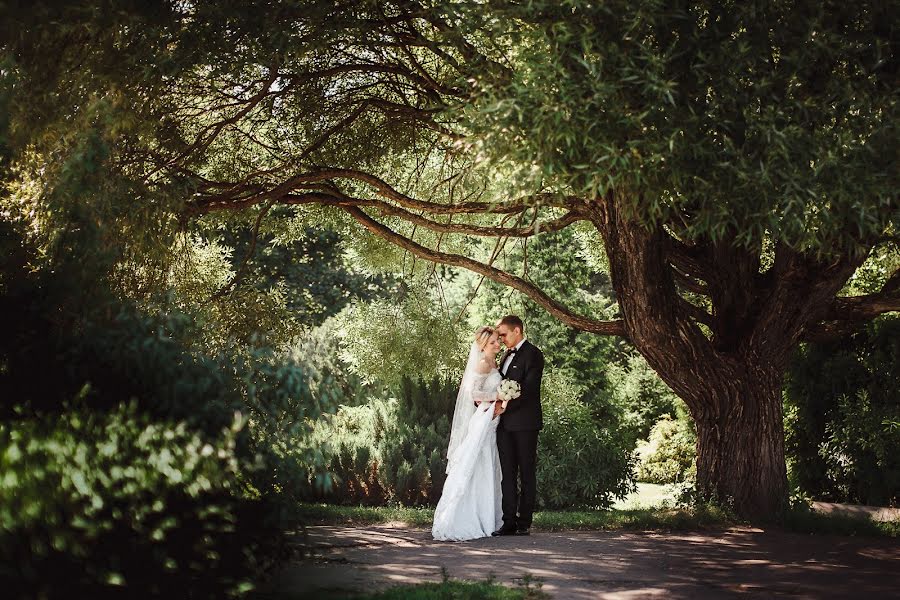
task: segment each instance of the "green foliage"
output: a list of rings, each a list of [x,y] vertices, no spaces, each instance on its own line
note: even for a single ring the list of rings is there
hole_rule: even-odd
[[[316,478],[316,464],[310,465],[308,481],[310,485],[304,487],[308,499],[350,503],[381,504],[387,502],[398,502],[408,505],[434,505],[438,500],[445,476],[447,442],[449,438],[450,418],[456,398],[456,390],[453,383],[436,379],[429,382],[418,382],[405,378],[401,382],[395,398],[374,398],[359,406],[342,406],[336,415],[324,415],[314,423],[312,434],[302,443],[322,458],[328,478]]]
[[[353,405],[365,402],[369,395],[383,395],[384,389],[380,384],[364,384],[360,377],[351,371],[341,359],[342,351],[338,319],[330,318],[320,326],[308,329],[295,338],[293,345],[287,350],[290,360],[303,366],[306,379],[314,394],[333,393],[341,405]]]
[[[900,245],[886,243],[875,247],[864,262],[857,270],[845,286],[839,295],[862,295],[880,292],[884,285],[891,275],[900,269]],[[889,236],[894,232],[888,231]]]
[[[631,440],[619,433],[614,424],[597,420],[589,404],[584,401],[581,389],[564,379],[545,375],[542,396],[544,427],[539,436],[537,471],[537,500],[540,507],[549,509],[582,506],[608,508],[615,498],[622,498],[633,489],[633,462],[630,456]]]
[[[249,588],[251,578],[257,576],[278,551],[279,536],[264,519],[264,511],[235,497],[239,460],[236,448],[239,419],[212,438],[195,433],[186,423],[154,422],[139,412],[135,403],[119,406],[102,415],[77,408],[58,417],[0,424],[0,553],[0,581],[9,597],[108,597],[217,596],[234,595]]]
[[[696,470],[696,433],[683,405],[680,401],[677,418],[673,419],[670,415],[664,414],[653,426],[647,439],[638,443],[635,453],[637,458],[637,480],[644,482],[662,484],[683,482],[692,478]]]
[[[285,297],[285,307],[300,324],[318,326],[328,318],[337,314],[352,300],[371,300],[385,296],[391,290],[388,277],[363,274],[349,264],[337,231],[306,227],[299,231],[281,231],[277,224],[268,223],[273,232],[260,233],[255,250],[241,282],[263,290],[280,289]],[[223,243],[233,248],[232,267],[236,269],[239,262],[249,255],[251,242],[251,230],[247,228],[229,228],[223,231]],[[272,214],[270,220],[284,220],[292,214]]]
[[[900,492],[900,433],[884,423],[900,420],[900,319],[885,317],[874,322],[846,342],[827,344],[808,344],[799,352],[791,369],[785,391],[786,453],[789,461],[791,477],[802,491],[816,499],[879,505],[897,504]]]
[[[827,465],[826,477],[843,497],[858,498],[868,504],[882,505],[886,504],[895,505],[900,498],[900,436],[884,426],[884,405],[873,404],[865,390],[859,390],[854,397],[844,395],[840,396],[831,422],[826,424],[825,439],[819,449],[819,455]],[[897,405],[891,408],[894,415],[900,415]]]
[[[383,297],[392,290],[391,277],[364,273],[349,261],[345,246],[336,232],[295,226],[290,214],[269,215],[272,221],[266,231],[261,231],[255,244],[252,240],[252,229],[239,218],[222,218],[199,224],[194,235],[180,237],[165,281],[169,294],[150,303],[152,308],[177,309],[203,324],[182,341],[209,354],[244,348],[289,348],[296,340],[299,333],[320,325],[327,319],[336,315],[351,301],[368,301]]]
[[[825,514],[816,512],[807,506],[801,506],[788,511],[784,518],[783,527],[787,530],[799,533],[838,536],[860,536],[894,538],[900,537],[900,521],[875,521],[865,516],[834,514]]]
[[[890,41],[897,24],[896,13],[880,3],[820,4],[753,2],[730,5],[700,2],[665,7],[654,1],[540,1],[505,5],[486,13],[480,4],[462,6],[463,22],[492,39],[496,48],[516,48],[502,59],[510,68],[494,78],[488,72],[478,79],[477,103],[463,107],[470,127],[480,135],[475,148],[521,166],[519,176],[509,179],[529,187],[551,184],[569,186],[591,197],[613,189],[639,219],[649,223],[675,223],[684,237],[720,239],[733,234],[738,242],[757,245],[768,235],[797,248],[828,251],[855,247],[860,237],[881,235],[889,223],[897,224],[895,151],[898,139],[898,105],[892,89],[898,62]]]
[[[119,595],[123,580],[133,596],[178,595],[195,590],[203,597],[237,593],[283,553],[276,501],[301,480],[290,442],[306,430],[305,417],[328,409],[334,402],[328,375],[308,381],[300,364],[265,351],[212,358],[188,349],[179,341],[198,325],[179,312],[150,316],[113,298],[102,282],[85,280],[85,265],[60,260],[55,271],[34,266],[36,253],[9,222],[0,221],[0,246],[11,248],[0,264],[0,316],[5,333],[0,344],[0,386],[3,450],[8,450],[9,468],[3,468],[4,505],[11,508],[4,518],[5,579],[25,596],[44,585],[47,597],[58,597],[73,588],[99,595]],[[94,286],[89,296],[69,287],[73,284]],[[235,420],[248,425],[239,431],[230,428]],[[59,571],[59,578],[44,579],[45,573]],[[260,499],[246,500],[248,492]]]
[[[330,477],[316,479],[311,467],[306,499],[345,503],[381,504],[387,502],[399,502],[405,505],[435,505],[439,498],[445,476],[447,443],[451,415],[456,396],[455,382],[415,384],[404,380],[397,398],[386,399],[374,398],[359,406],[344,406],[334,415],[324,415],[314,423],[312,433],[302,446],[311,448],[312,456],[320,456]],[[614,497],[623,497],[631,488],[630,442],[611,425],[603,426],[594,418],[590,406],[578,398],[581,391],[570,383],[546,377],[543,397],[545,426],[539,438],[538,484],[538,502],[541,507],[584,506],[610,506]]]
[[[426,295],[418,290],[411,290],[409,295],[391,301],[379,300],[368,303],[353,303],[337,318],[343,359],[349,362],[349,369],[367,383],[378,381],[387,385],[398,386],[404,377],[415,376],[427,378],[451,374],[467,353],[468,340],[458,327],[452,327]]]
[[[256,351],[249,360],[238,362],[236,372],[236,388],[242,399],[242,408],[248,419],[248,439],[247,454],[255,461],[241,472],[254,494],[271,499],[280,499],[289,506],[294,502],[307,481],[310,472],[315,476],[322,476],[321,455],[296,443],[310,431],[310,419],[335,408],[340,397],[340,390],[327,375],[313,386],[303,364],[294,359],[273,354],[268,351]]]
[[[562,510],[558,511],[542,510],[535,513],[533,527],[542,531],[601,530],[690,530],[726,527],[736,522],[733,516],[712,505],[700,505],[678,508],[648,508],[629,510]],[[402,522],[413,527],[429,527],[433,521],[433,510],[425,508],[350,506],[341,506],[330,504],[301,504],[297,516],[301,522],[309,524],[361,526],[397,522]]]
[[[631,433],[635,439],[646,439],[650,434],[651,429],[663,415],[676,413],[676,407],[682,404],[678,398],[649,366],[645,360],[636,352],[626,356],[624,362],[616,362],[605,365],[608,384],[613,403],[624,411],[623,430]]]
[[[51,272],[34,264],[36,254],[11,223],[0,221],[0,245],[9,251],[0,265],[0,324],[5,332],[0,347],[0,394],[4,399],[0,412],[8,416],[15,405],[31,412],[62,411],[66,400],[80,394],[85,405],[102,412],[118,405],[123,398],[136,398],[142,412],[167,420],[187,420],[198,428],[218,432],[231,418],[231,413],[240,406],[240,398],[232,392],[227,374],[215,361],[186,351],[172,336],[190,326],[182,314],[172,314],[149,317],[115,299],[100,281],[87,279],[89,266],[62,259]]]

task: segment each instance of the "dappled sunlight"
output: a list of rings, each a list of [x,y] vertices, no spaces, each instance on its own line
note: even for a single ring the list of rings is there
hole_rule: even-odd
[[[331,567],[340,572],[352,572],[355,581],[364,580],[366,587],[441,580],[443,568],[451,578],[479,581],[493,578],[506,585],[521,586],[526,575],[541,583],[543,590],[558,598],[714,598],[733,593],[769,596],[783,594],[817,598],[840,597],[849,591],[864,592],[865,597],[885,597],[894,592],[894,574],[900,566],[900,551],[892,540],[833,539],[828,536],[808,536],[743,528],[707,533],[687,533],[535,532],[529,537],[486,538],[457,543],[431,541],[429,530],[388,530],[378,527],[367,528],[309,527],[308,541],[315,544],[320,566],[331,554],[342,558]],[[293,566],[297,571],[307,568],[308,561]],[[313,577],[304,585],[313,585]]]
[[[648,587],[630,590],[604,593],[596,597],[606,600],[619,600],[640,599],[657,597],[661,598],[670,597],[670,591],[663,588]]]

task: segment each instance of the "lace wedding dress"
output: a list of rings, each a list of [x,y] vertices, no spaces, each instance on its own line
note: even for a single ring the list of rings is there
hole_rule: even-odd
[[[433,539],[459,541],[486,537],[502,525],[501,473],[496,440],[496,430],[499,419],[493,419],[493,403],[484,400],[493,400],[502,377],[495,367],[485,373],[471,372],[468,366],[459,394],[448,456],[447,476],[441,497],[435,511],[432,531]],[[474,399],[483,401],[478,407],[474,407]]]

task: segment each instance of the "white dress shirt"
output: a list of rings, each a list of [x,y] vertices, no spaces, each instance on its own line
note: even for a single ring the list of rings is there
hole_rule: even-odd
[[[510,353],[502,365],[501,373],[505,376],[510,364],[515,357],[515,353]],[[514,347],[517,353],[526,340],[524,338]]]

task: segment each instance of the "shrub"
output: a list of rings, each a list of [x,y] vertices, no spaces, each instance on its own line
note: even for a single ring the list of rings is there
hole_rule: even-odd
[[[313,448],[296,444],[311,430],[312,417],[333,410],[342,394],[327,374],[311,381],[307,374],[307,367],[293,358],[280,356],[267,351],[258,350],[252,352],[249,358],[236,363],[236,387],[242,397],[242,406],[248,417],[247,448],[241,448],[242,455],[254,458],[254,465],[242,468],[242,474],[254,493],[273,500],[278,499],[290,508],[302,495],[302,488],[308,485],[310,475],[321,478],[324,473],[322,455]]]
[[[445,478],[446,452],[450,427],[450,416],[457,396],[453,382],[438,380],[419,382],[404,377],[395,398],[374,398],[361,406],[342,406],[336,415],[323,415],[313,426],[313,430],[302,446],[306,456],[319,456],[327,475],[319,475],[316,465],[307,463],[307,481],[302,488],[305,499],[349,503],[382,504],[388,502],[399,502],[409,505],[436,505]]]
[[[594,416],[595,407],[581,400],[582,390],[565,380],[545,375],[542,397],[544,427],[539,436],[537,471],[537,500],[539,507],[552,509],[585,506],[608,508],[615,498],[622,498],[633,489],[633,461],[630,455],[630,440],[619,434],[616,421],[599,422]]]
[[[103,414],[75,410],[58,417],[0,424],[0,495],[0,580],[8,597],[175,597],[236,595],[250,587],[250,582],[280,551],[281,536],[263,519],[266,512],[260,504],[241,501],[235,496],[239,463],[235,451],[239,420],[210,440],[180,423],[154,423],[138,412],[133,402]]]
[[[900,498],[900,436],[888,423],[900,420],[900,318],[882,317],[848,339],[840,342],[806,345],[796,354],[784,391],[786,446],[790,478],[802,494],[821,500],[881,505],[896,504]]]
[[[679,414],[679,418],[674,419],[667,413],[653,425],[648,439],[638,443],[635,453],[637,460],[637,480],[644,482],[662,484],[682,482],[689,478],[695,469],[696,447],[696,435],[692,424],[683,410]]]
[[[435,380],[426,384],[405,379],[395,399],[375,398],[360,406],[344,406],[334,415],[324,415],[314,424],[312,434],[303,442],[307,450],[320,453],[328,476],[317,478],[313,464],[308,467],[307,484],[303,488],[306,500],[375,505],[394,502],[410,505],[435,505],[439,499],[445,478],[446,456],[451,416],[456,396],[456,382]],[[545,428],[539,436],[538,477],[538,504],[545,508],[580,506],[609,507],[613,497],[624,497],[632,488],[632,462],[628,440],[617,434],[616,422],[599,423],[593,413],[594,407],[579,399],[580,389],[563,380],[551,376],[545,378],[543,402]]]
[[[867,390],[858,390],[855,396],[843,395],[839,398],[830,422],[826,424],[825,439],[819,447],[819,454],[826,466],[826,475],[834,490],[843,498],[855,499],[874,504],[896,504],[900,493],[900,435],[890,433],[884,423],[886,415],[874,407]]]

